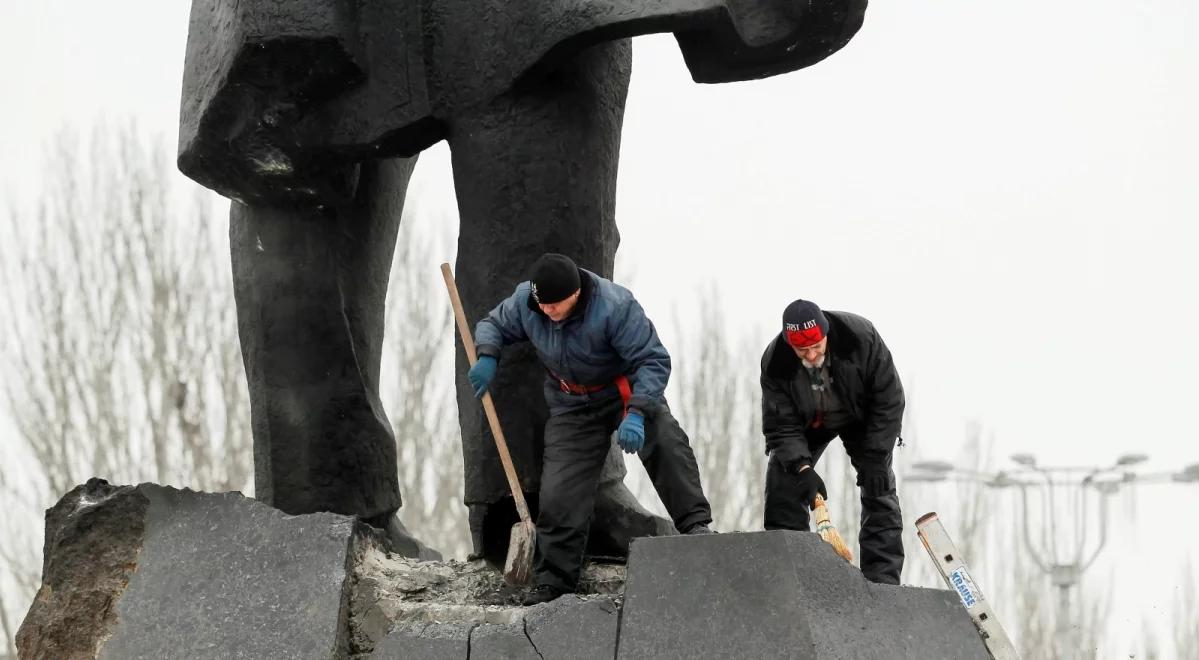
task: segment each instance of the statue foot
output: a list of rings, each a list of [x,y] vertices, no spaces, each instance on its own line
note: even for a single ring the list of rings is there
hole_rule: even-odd
[[[633,538],[645,536],[665,536],[678,534],[670,520],[653,514],[643,507],[622,481],[602,483],[597,493],[594,518],[588,542],[589,555],[627,557],[629,546]]]
[[[586,552],[588,558],[619,562],[627,557],[631,540],[636,537],[674,535],[678,533],[671,521],[651,513],[640,504],[622,481],[607,481],[598,486],[594,508],[595,515],[589,531]],[[489,505],[475,505],[472,509],[472,530],[475,548],[468,560],[484,559],[494,567],[502,568],[508,548],[511,526],[519,521],[512,499],[508,497]],[[526,495],[534,520],[538,509],[538,494],[529,491]]]
[[[441,553],[427,546],[408,531],[400,520],[398,514],[387,514],[373,518],[364,520],[371,527],[375,537],[388,552],[425,561],[443,559]]]

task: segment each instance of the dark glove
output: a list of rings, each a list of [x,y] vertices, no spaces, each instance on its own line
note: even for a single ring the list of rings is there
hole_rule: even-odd
[[[630,410],[619,427],[617,441],[623,451],[630,454],[635,453],[643,447],[645,439],[644,418],[640,413]]]
[[[800,502],[810,509],[813,508],[816,495],[819,493],[823,498],[827,499],[827,493],[825,485],[821,477],[817,474],[815,470],[809,467],[805,469],[801,466],[797,466],[796,478],[798,483],[799,496]]]
[[[481,398],[489,386],[490,382],[494,379],[498,366],[498,361],[493,356],[480,356],[468,372],[468,379],[474,389],[476,397]]]

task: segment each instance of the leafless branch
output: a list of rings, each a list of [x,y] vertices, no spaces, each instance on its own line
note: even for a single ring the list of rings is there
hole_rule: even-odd
[[[418,196],[410,195],[399,230],[388,295],[381,396],[396,435],[400,482],[404,492],[403,521],[419,537],[448,556],[463,557],[471,550],[466,510],[462,503],[464,471],[453,392],[453,328],[448,304],[429,303],[445,300],[435,255],[444,254],[448,236],[423,236],[413,220],[421,211]],[[449,228],[449,221],[436,224]]]
[[[34,211],[7,208],[8,239],[0,244],[4,296],[3,395],[18,433],[20,458],[28,462],[28,484],[2,484],[4,498],[20,510],[7,512],[37,529],[41,511],[74,485],[96,475],[123,484],[149,480],[201,489],[245,485],[250,469],[248,402],[240,363],[226,245],[210,230],[216,222],[212,196],[182,192],[163,143],[145,138],[133,124],[99,125],[85,141],[66,129],[47,152],[43,190]],[[0,538],[0,570],[18,582],[23,593],[6,598],[8,622],[19,603],[28,601],[40,570],[39,550],[26,533]]]

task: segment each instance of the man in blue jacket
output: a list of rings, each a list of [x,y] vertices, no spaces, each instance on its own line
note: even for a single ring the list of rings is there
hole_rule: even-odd
[[[619,446],[627,453],[637,453],[677,529],[684,534],[710,533],[711,511],[701,486],[697,464],[686,435],[668,409],[663,395],[671,370],[670,357],[640,305],[627,289],[577,266],[566,256],[548,252],[534,263],[530,277],[475,326],[479,359],[468,375],[477,396],[484,394],[496,373],[502,346],[530,341],[547,372],[544,393],[551,415],[546,424],[534,570],[536,586],[524,599],[525,605],[548,601],[576,588],[591,520],[598,481],[615,429]]]

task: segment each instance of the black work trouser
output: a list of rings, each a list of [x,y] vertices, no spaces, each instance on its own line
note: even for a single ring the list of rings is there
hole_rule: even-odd
[[[813,469],[831,440],[839,435],[857,475],[862,510],[859,538],[861,570],[867,579],[877,583],[898,584],[904,560],[901,513],[892,466],[893,447],[882,450],[866,447],[864,431],[858,426],[837,431],[810,429],[805,433],[812,455]],[[809,508],[799,502],[798,483],[794,474],[787,473],[773,455],[768,462],[765,493],[764,528],[809,531]]]
[[[574,591],[578,581],[588,534],[594,511],[595,496],[601,471],[612,444],[611,436],[623,419],[623,402],[619,398],[550,417],[545,428],[534,572],[537,584],[552,586],[565,591]],[[678,530],[682,533],[694,525],[711,523],[711,508],[702,491],[697,463],[686,435],[664,403],[645,413],[645,444],[638,454],[657,492]]]

